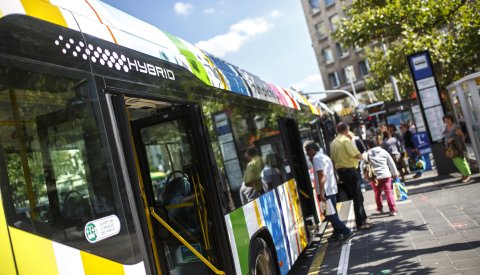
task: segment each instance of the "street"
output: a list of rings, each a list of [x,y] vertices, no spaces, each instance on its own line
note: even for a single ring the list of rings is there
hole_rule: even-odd
[[[296,266],[289,274],[480,274],[480,175],[474,175],[469,183],[456,183],[460,175],[440,176],[430,170],[421,178],[413,180],[409,175],[406,186],[409,190],[409,200],[397,202],[398,215],[393,217],[386,214],[375,215],[375,203],[372,189],[364,193],[365,207],[374,227],[368,230],[358,231],[350,243],[344,245],[340,242],[327,242],[332,230],[329,224],[318,242],[314,253],[310,252],[310,264],[303,263]],[[351,202],[345,202],[339,212],[342,221],[348,221],[347,225],[352,227],[354,218]],[[384,210],[388,208],[384,199]]]

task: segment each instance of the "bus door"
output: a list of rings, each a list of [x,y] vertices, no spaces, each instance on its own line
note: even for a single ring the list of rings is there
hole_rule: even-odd
[[[312,140],[318,143],[321,149],[322,148],[324,153],[328,153],[329,151],[328,144],[330,144],[326,142],[324,130],[323,128],[325,123],[325,119],[320,118],[316,118],[316,119],[310,122],[310,128],[312,135]]]
[[[214,272],[220,264],[212,233],[212,214],[207,206],[206,177],[208,167],[205,155],[203,139],[198,130],[201,123],[199,112],[195,106],[177,105],[164,107],[165,103],[151,101],[140,108],[129,107],[127,97],[127,103],[134,142],[134,150],[136,154],[138,169],[141,175],[140,181],[146,202],[147,219],[149,219],[149,234],[152,239],[155,259],[163,274],[221,274],[218,270]],[[204,257],[203,261],[192,252],[193,248]],[[182,243],[179,239],[183,239],[187,243]],[[165,228],[170,227],[170,231]]]
[[[309,237],[312,237],[313,231],[315,228],[315,224],[320,223],[315,209],[315,198],[310,179],[309,171],[304,152],[299,129],[295,120],[286,118],[279,119],[279,122],[281,131],[285,144],[287,154],[293,164],[293,170],[297,184],[297,186],[300,196],[302,211],[308,230]]]

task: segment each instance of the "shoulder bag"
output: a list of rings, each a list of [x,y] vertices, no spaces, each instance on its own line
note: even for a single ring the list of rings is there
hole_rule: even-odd
[[[453,158],[459,156],[459,151],[456,146],[454,142],[449,142],[446,147],[445,152],[446,157],[449,158]]]
[[[370,158],[368,154],[368,158],[365,162],[364,168],[363,169],[363,173],[364,179],[370,182],[374,182],[376,187],[378,185],[378,181],[376,175],[370,162]]]

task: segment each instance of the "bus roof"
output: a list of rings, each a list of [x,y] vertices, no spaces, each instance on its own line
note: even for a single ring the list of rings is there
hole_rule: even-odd
[[[45,1],[39,0],[0,0],[0,17],[12,14],[24,14],[93,36],[183,67],[203,82],[208,85],[235,93],[268,101],[296,109],[304,108],[319,116],[321,113],[320,109],[310,104],[307,99],[294,90],[283,88],[267,82],[257,76],[208,53],[182,39],[161,30],[124,12],[97,0],[55,0],[53,5]]]

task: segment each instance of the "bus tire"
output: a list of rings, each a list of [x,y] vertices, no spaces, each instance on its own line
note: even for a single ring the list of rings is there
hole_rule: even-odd
[[[277,270],[275,265],[274,258],[266,242],[261,238],[258,237],[253,240],[251,244],[250,265],[250,275],[273,275],[277,274]]]

